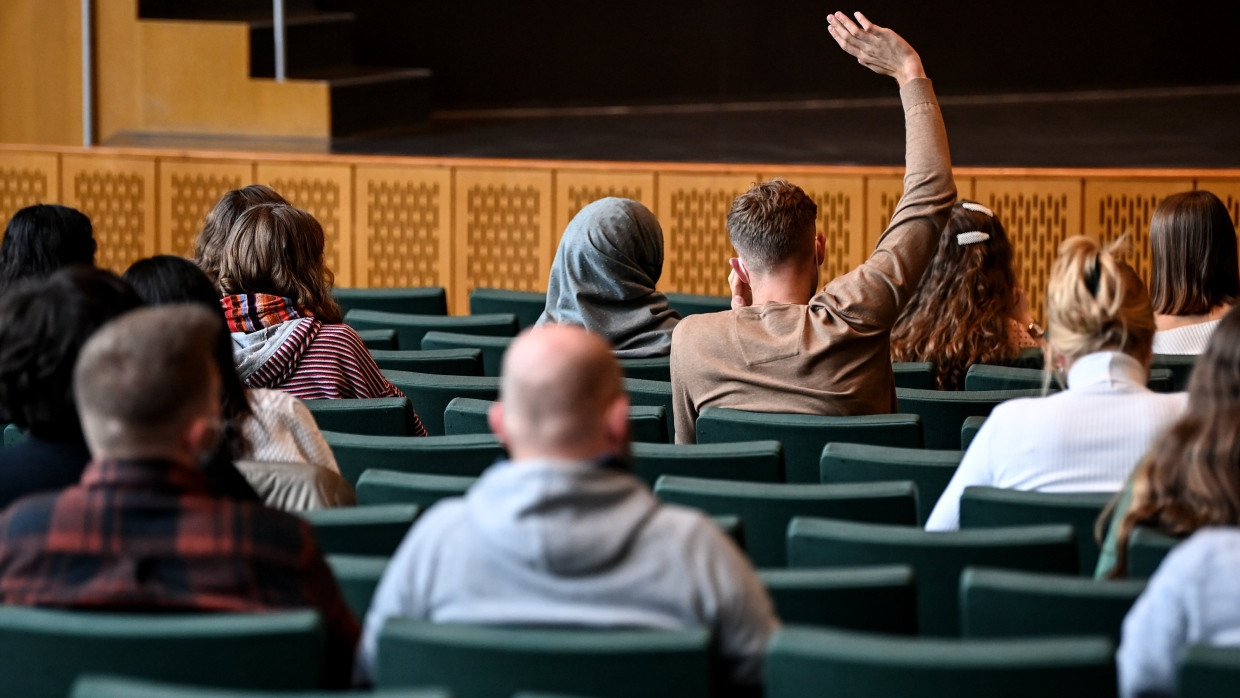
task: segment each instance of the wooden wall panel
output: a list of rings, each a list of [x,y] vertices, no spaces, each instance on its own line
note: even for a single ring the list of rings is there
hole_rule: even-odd
[[[1234,224],[1240,225],[1240,180],[1232,179],[1197,178],[1195,188],[1210,191],[1220,198],[1228,208]]]
[[[0,142],[75,145],[83,143],[81,51],[81,0],[3,0],[0,4],[0,93],[4,98],[0,114]]]
[[[344,164],[328,164],[306,163],[288,164],[259,162],[256,169],[256,181],[272,187],[292,204],[309,212],[316,217],[322,226],[326,237],[325,260],[328,267],[334,272],[336,285],[345,287],[354,285],[353,248],[355,241],[354,229],[352,168]]]
[[[188,257],[192,256],[193,247],[207,214],[225,193],[250,184],[253,179],[253,164],[249,162],[160,159],[159,164],[159,221],[158,248],[161,252]]]
[[[63,203],[78,209],[90,217],[98,247],[96,262],[98,266],[120,273],[136,260],[158,253],[156,160],[151,158],[86,155],[64,155],[62,162],[61,190]]]
[[[455,173],[455,210],[453,244],[454,277],[449,299],[456,309],[468,308],[468,292],[477,287],[498,287],[518,290],[545,291],[555,246],[553,202],[553,175],[550,169],[516,169],[460,168]]]
[[[355,174],[356,244],[355,285],[363,287],[452,286],[451,244],[452,240],[452,171],[448,168],[358,166]]]
[[[1150,271],[1149,258],[1148,224],[1153,210],[1161,199],[1170,194],[1191,189],[1193,184],[1191,179],[1155,179],[1134,178],[1085,180],[1084,189],[1084,213],[1082,221],[1083,233],[1108,242],[1128,233],[1133,252],[1127,259],[1141,277],[1148,280]]]
[[[5,226],[15,212],[25,207],[39,203],[60,203],[60,160],[58,155],[48,153],[26,152],[0,152],[0,240],[2,240]]]
[[[867,257],[872,251],[893,217],[896,207],[903,192],[903,178],[899,174],[865,177],[866,187],[865,202],[866,202],[864,230],[864,247]]]
[[[663,227],[665,242],[664,270],[659,287],[663,291],[715,295],[729,295],[727,280],[729,258],[735,255],[727,234],[726,217],[734,199],[760,178],[755,174],[705,174],[676,172],[658,174],[657,185],[658,193],[656,213]]]
[[[655,177],[654,172],[612,171],[560,169],[556,171],[554,232],[556,246],[569,222],[584,206],[599,199],[611,196],[632,199],[640,202],[653,212],[656,208]]]
[[[816,230],[826,235],[825,255],[821,268],[823,282],[849,271],[866,259],[870,249],[865,244],[865,179],[853,176],[835,176],[808,174],[799,174],[786,177],[802,188],[818,206]],[[764,174],[761,179],[766,180],[775,175]]]

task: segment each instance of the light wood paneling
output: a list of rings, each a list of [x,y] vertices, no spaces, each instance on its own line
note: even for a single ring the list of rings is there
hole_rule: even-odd
[[[256,177],[258,182],[270,186],[286,198],[290,203],[311,213],[322,225],[326,238],[324,256],[325,262],[335,275],[335,284],[342,286],[354,286],[353,247],[356,240],[353,228],[353,195],[352,168],[346,164],[264,163],[257,164]]]
[[[1150,272],[1148,226],[1152,212],[1160,200],[1170,194],[1192,189],[1193,179],[1148,179],[1144,178],[1116,179],[1086,180],[1084,187],[1084,209],[1082,223],[1083,233],[1107,242],[1127,233],[1131,244],[1131,254],[1127,259],[1142,278],[1148,280]]]
[[[551,170],[519,169],[459,168],[455,175],[455,231],[453,237],[454,280],[451,301],[457,309],[468,308],[468,293],[476,287],[498,287],[518,290],[545,291],[555,247],[553,200],[553,179]]]
[[[554,224],[556,246],[570,220],[586,205],[599,199],[611,196],[632,199],[640,202],[653,212],[656,208],[655,177],[654,172],[608,171],[561,169],[556,171],[556,202]]]
[[[249,162],[227,161],[198,161],[166,159],[159,162],[159,209],[160,213],[159,248],[162,252],[188,257],[192,256],[193,246],[207,214],[225,193],[252,183],[254,166]]]
[[[78,209],[91,218],[98,249],[96,259],[98,266],[120,273],[136,260],[159,253],[157,231],[157,191],[156,160],[147,158],[85,155],[64,155],[62,162],[62,179],[61,188],[64,204]]]
[[[656,213],[664,228],[665,246],[664,271],[659,287],[665,291],[714,295],[728,295],[728,259],[735,255],[727,233],[726,222],[727,214],[735,198],[746,191],[761,178],[756,174],[702,174],[675,172],[659,174],[657,182],[658,194]]]
[[[30,152],[0,152],[0,240],[2,240],[5,226],[15,212],[25,207],[40,203],[57,203],[61,201],[60,188],[60,160],[57,154]]]
[[[0,95],[4,96],[0,117],[0,142],[77,145],[83,142],[82,118],[81,41],[80,0],[3,0],[0,4]]]
[[[1210,191],[1220,198],[1227,207],[1234,224],[1240,225],[1240,180],[1232,179],[1199,178],[1196,182],[1196,188]]]
[[[873,250],[882,234],[890,223],[903,192],[903,180],[901,176],[885,175],[866,177],[866,215],[864,227],[864,246],[867,256]]]
[[[356,284],[365,287],[440,286],[452,288],[452,173],[450,168],[358,166],[355,178]]]

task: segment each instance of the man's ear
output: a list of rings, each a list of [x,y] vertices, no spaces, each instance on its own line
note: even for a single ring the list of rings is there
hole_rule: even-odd
[[[825,258],[825,247],[826,245],[825,234],[821,232],[816,232],[815,237],[815,267],[821,267]]]
[[[502,445],[506,445],[507,441],[504,426],[504,407],[502,401],[497,401],[488,409],[488,425],[491,430],[497,437]]]
[[[191,458],[196,459],[201,456],[211,455],[207,453],[217,446],[222,435],[220,431],[221,427],[218,421],[206,416],[199,416],[192,420],[182,433],[182,441],[183,447]]]

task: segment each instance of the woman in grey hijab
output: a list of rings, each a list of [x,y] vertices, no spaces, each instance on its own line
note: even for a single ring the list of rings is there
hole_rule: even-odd
[[[577,324],[608,340],[617,358],[635,358],[665,356],[669,354],[671,334],[680,317],[655,286],[661,274],[663,259],[663,236],[661,226],[651,211],[638,201],[608,196],[588,204],[568,224],[555,256],[550,274],[546,308],[537,323]]]

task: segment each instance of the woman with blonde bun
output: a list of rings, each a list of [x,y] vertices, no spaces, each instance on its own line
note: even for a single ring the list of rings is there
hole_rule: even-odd
[[[953,530],[959,527],[959,499],[965,487],[973,485],[1056,492],[1118,492],[1152,443],[1184,410],[1185,394],[1154,394],[1147,386],[1155,323],[1149,295],[1138,275],[1117,254],[1123,239],[1107,247],[1080,235],[1064,241],[1052,270],[1047,293],[1046,364],[1067,388],[1050,396],[1011,400],[996,407],[968,449],[956,473],[927,521],[927,531]]]

